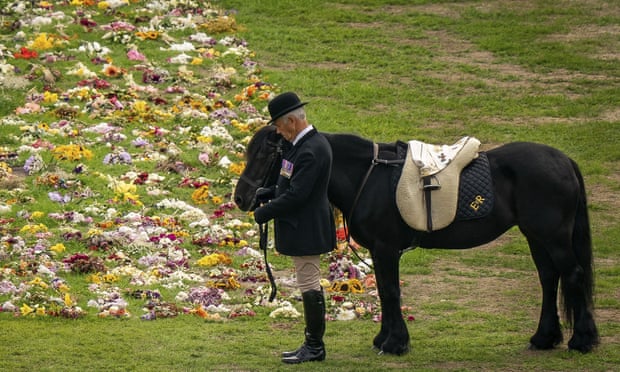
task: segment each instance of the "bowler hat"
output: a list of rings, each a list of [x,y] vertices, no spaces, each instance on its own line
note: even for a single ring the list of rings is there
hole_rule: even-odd
[[[299,98],[295,93],[291,92],[287,92],[279,95],[269,102],[268,107],[269,112],[271,117],[269,124],[273,124],[277,119],[290,112],[294,110],[307,104],[309,102],[301,102]]]

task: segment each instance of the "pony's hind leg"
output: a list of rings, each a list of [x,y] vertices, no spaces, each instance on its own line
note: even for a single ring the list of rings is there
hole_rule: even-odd
[[[535,350],[545,350],[554,348],[563,341],[563,337],[558,314],[557,303],[558,285],[560,276],[553,264],[550,257],[545,250],[537,247],[530,241],[530,247],[531,253],[538,271],[539,278],[542,288],[542,304],[539,322],[537,330],[530,340],[529,348]]]
[[[589,352],[600,342],[598,331],[594,320],[591,303],[588,292],[584,287],[584,270],[579,266],[577,266],[567,274],[562,275],[562,290],[564,294],[564,299],[567,310],[567,317],[571,317],[573,322],[573,334],[568,344],[569,350],[576,350],[585,353]]]
[[[543,245],[533,239],[528,238],[532,254],[538,270],[543,292],[543,302],[540,321],[537,332],[531,339],[531,348],[538,349],[550,349],[562,342],[562,335],[557,312],[557,299],[558,279],[561,279],[562,297],[565,319],[568,324],[573,326],[573,333],[567,348],[585,353],[591,351],[599,342],[598,331],[594,321],[592,308],[591,279],[580,265],[574,251],[566,248],[571,246],[571,242],[557,243],[563,239],[552,240],[548,238]]]

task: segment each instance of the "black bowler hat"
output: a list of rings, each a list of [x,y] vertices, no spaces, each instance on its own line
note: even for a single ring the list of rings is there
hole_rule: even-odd
[[[277,119],[290,112],[294,110],[307,104],[309,102],[301,102],[299,98],[295,93],[291,92],[287,92],[279,95],[269,102],[268,107],[269,112],[271,117],[269,124],[273,124]]]

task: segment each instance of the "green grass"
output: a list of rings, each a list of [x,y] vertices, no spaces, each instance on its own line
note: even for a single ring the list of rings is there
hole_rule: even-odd
[[[327,1],[228,0],[215,2],[226,9],[236,9],[235,17],[245,30],[240,32],[256,55],[264,79],[311,102],[307,107],[310,120],[322,131],[356,133],[378,141],[417,139],[446,144],[464,135],[474,135],[489,145],[521,140],[540,142],[559,147],[579,163],[586,178],[595,251],[597,288],[596,294],[602,345],[588,356],[566,351],[566,345],[549,352],[526,351],[527,340],[534,333],[538,318],[540,290],[525,240],[514,229],[496,246],[464,251],[415,250],[402,256],[403,304],[411,307],[416,320],[408,323],[413,351],[401,357],[377,355],[370,347],[379,325],[370,321],[328,322],[326,338],[328,357],[324,363],[299,365],[294,370],[367,371],[385,370],[456,371],[485,370],[541,371],[545,370],[608,371],[620,366],[620,302],[618,298],[620,257],[616,246],[620,238],[617,196],[620,166],[620,123],[618,119],[620,68],[618,64],[620,9],[613,1],[415,1],[355,0]],[[184,316],[145,323],[136,317],[124,320],[88,318],[78,320],[13,318],[1,313],[0,370],[102,370],[117,371],[290,370],[279,361],[279,352],[299,345],[304,328],[301,320],[272,320],[264,308],[254,318],[218,323]],[[24,100],[9,89],[0,86],[0,116],[10,114]],[[19,128],[1,128],[2,145],[16,145]],[[165,58],[168,54],[155,48],[144,50],[154,58]],[[73,288],[85,284],[84,276],[69,277]],[[273,263],[286,269],[289,261],[273,256]],[[133,301],[130,308],[138,315],[142,301]],[[69,25],[66,33],[83,31],[76,25]],[[36,207],[51,211],[52,203]]]

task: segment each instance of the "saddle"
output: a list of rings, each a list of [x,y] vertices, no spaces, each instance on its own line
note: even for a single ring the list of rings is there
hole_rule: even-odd
[[[479,152],[480,141],[472,137],[464,137],[452,145],[434,145],[416,141],[409,142],[401,174],[397,182],[396,191],[396,203],[403,220],[415,230],[429,232],[445,228],[457,218],[457,210],[464,219],[481,217],[492,209],[493,195],[487,155]],[[482,185],[475,185],[476,181]]]

